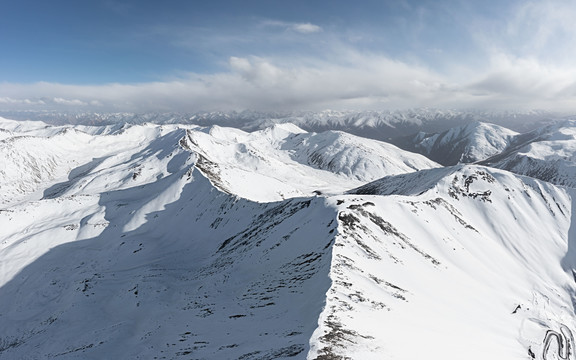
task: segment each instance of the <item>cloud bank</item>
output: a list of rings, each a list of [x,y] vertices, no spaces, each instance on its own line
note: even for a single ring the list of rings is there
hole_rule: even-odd
[[[254,109],[259,110],[319,110],[328,108],[337,109],[395,109],[417,107],[519,109],[546,109],[564,111],[576,110],[576,70],[544,65],[533,59],[516,58],[501,54],[494,55],[489,67],[481,73],[472,71],[458,77],[437,73],[425,67],[394,60],[378,55],[349,52],[344,63],[337,64],[329,62],[312,60],[296,64],[287,64],[280,60],[256,57],[230,57],[227,71],[211,74],[189,74],[176,80],[135,84],[71,85],[43,82],[31,84],[0,83],[0,109],[72,109],[100,111],[185,111]]]
[[[193,49],[216,58],[220,66],[208,72],[181,72],[168,80],[142,83],[116,83],[93,85],[75,85],[46,82],[24,84],[0,82],[0,110],[33,109],[99,111],[175,111],[188,112],[212,110],[321,110],[325,109],[372,110],[424,107],[464,109],[490,109],[576,111],[576,65],[572,62],[576,55],[576,8],[571,0],[539,0],[535,1],[514,1],[497,16],[476,16],[478,9],[448,8],[407,9],[408,13],[417,15],[409,24],[396,19],[378,32],[370,29],[343,29],[323,24],[258,19],[243,31],[214,32],[210,29],[157,28],[155,36],[168,36],[171,31],[176,34],[167,43],[185,50]],[[441,34],[436,30],[447,24],[451,27],[449,32]],[[402,34],[401,45],[395,38]]]

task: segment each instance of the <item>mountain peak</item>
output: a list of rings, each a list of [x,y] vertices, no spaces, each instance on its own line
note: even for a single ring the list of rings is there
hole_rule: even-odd
[[[517,133],[497,125],[475,121],[468,124],[462,125],[439,133],[429,134],[421,132],[413,136],[401,139],[396,143],[404,149],[416,151],[444,165],[454,165],[460,163],[471,163],[483,160],[501,152],[508,147],[512,139]]]

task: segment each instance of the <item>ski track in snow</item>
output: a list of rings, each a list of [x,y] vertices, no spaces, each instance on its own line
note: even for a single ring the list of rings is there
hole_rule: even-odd
[[[286,123],[252,133],[216,126],[205,128],[192,125],[51,126],[37,122],[1,121],[0,201],[0,358],[12,359],[129,359],[423,359],[574,359],[576,253],[574,190],[502,170],[472,164],[443,167],[427,159],[384,143],[337,132],[310,133]],[[547,137],[547,141],[570,141],[569,123]],[[567,151],[566,145],[545,148]]]

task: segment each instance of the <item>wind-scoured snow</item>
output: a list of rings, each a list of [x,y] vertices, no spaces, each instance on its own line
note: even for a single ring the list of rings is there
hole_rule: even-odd
[[[388,359],[568,359],[574,356],[576,243],[574,190],[497,169],[474,165],[444,167],[386,144],[336,132],[310,133],[287,123],[251,133],[232,128],[145,124],[101,127],[8,127],[1,143],[8,158],[0,187],[4,202],[0,207],[0,358],[13,359]],[[34,160],[37,171],[26,170]]]

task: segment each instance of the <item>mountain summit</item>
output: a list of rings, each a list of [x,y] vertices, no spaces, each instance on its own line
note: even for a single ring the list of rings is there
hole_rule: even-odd
[[[414,136],[396,140],[405,149],[420,153],[444,165],[455,165],[461,163],[472,163],[486,159],[501,152],[509,146],[512,140],[518,133],[497,125],[478,122],[474,122],[469,124],[450,129],[440,133],[432,134],[428,134],[421,132]]]

